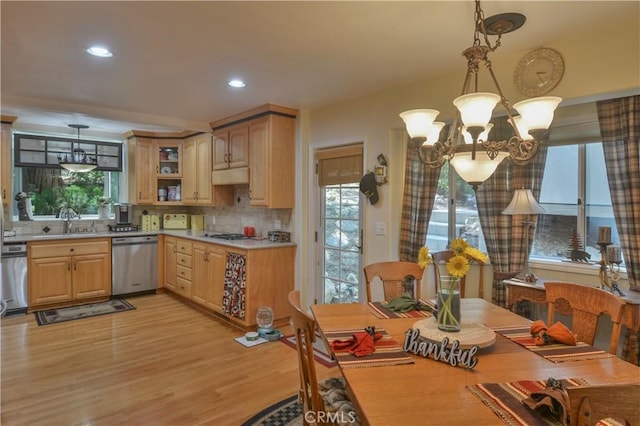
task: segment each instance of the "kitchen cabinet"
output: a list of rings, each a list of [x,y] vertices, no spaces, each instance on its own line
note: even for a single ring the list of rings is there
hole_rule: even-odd
[[[12,143],[12,125],[16,118],[17,117],[2,115],[1,120],[0,156],[0,192],[1,202],[7,206],[7,210],[11,212],[12,198]]]
[[[128,163],[129,199],[132,204],[153,204],[157,198],[155,183],[154,140],[150,138],[146,138],[139,136],[134,136],[128,133]]]
[[[183,151],[183,141],[176,139],[156,139],[154,146],[154,151],[156,182],[157,193],[154,204],[161,205],[178,205],[182,204]],[[161,190],[165,191],[166,195],[160,195]]]
[[[177,265],[177,283],[185,286],[184,290],[178,288],[175,293],[245,329],[256,328],[256,313],[259,307],[268,306],[273,308],[275,320],[289,318],[287,295],[294,287],[295,259],[295,246],[273,246],[248,250],[195,240],[176,238],[176,250],[179,256],[173,262]],[[165,238],[165,263],[172,261],[167,252],[174,249],[169,238]]]
[[[29,308],[34,307],[109,297],[111,293],[111,255],[110,240],[106,238],[90,239],[68,240],[52,242],[28,242],[28,286]]]
[[[212,200],[211,167],[211,162],[212,156],[211,152],[212,136],[208,133],[192,136],[184,141],[184,164],[189,165],[183,170],[182,191],[182,199],[184,204],[212,205]]]
[[[256,207],[279,208],[293,208],[295,204],[295,157],[296,153],[295,132],[297,110],[272,104],[266,104],[249,111],[209,123],[215,134],[223,141],[225,135],[224,131],[228,132],[236,126],[248,126],[248,158],[249,172],[248,181],[242,180],[237,173],[216,173],[217,150],[214,154],[214,171],[213,182],[214,186],[219,185],[243,183],[249,183],[249,191],[250,205]],[[222,161],[219,167],[223,167]]]
[[[223,312],[228,319],[246,328],[253,328],[256,324],[256,312],[259,307],[267,306],[272,308],[275,320],[289,318],[287,302],[288,293],[294,289],[295,246],[282,247],[257,250],[249,250],[227,249],[225,271],[223,303]]]
[[[224,128],[215,132],[214,131],[213,170],[220,170],[245,167],[249,166],[248,153],[248,125],[244,124],[240,124]]]
[[[295,119],[291,117],[273,114],[265,117],[252,121],[249,128],[250,196],[250,206],[256,206],[274,208],[293,208],[295,204]]]
[[[218,313],[222,312],[222,302],[224,286],[224,282],[226,258],[226,249],[212,244],[200,243],[193,243],[193,256],[192,291],[191,300]]]
[[[176,239],[176,270],[177,274],[176,283],[176,293],[188,299],[191,299],[192,289],[191,291],[192,281],[192,256],[193,244],[191,241],[184,239]]]
[[[164,283],[163,287],[174,292],[176,291],[177,269],[177,238],[165,236],[164,239],[164,251],[163,255],[164,261]]]

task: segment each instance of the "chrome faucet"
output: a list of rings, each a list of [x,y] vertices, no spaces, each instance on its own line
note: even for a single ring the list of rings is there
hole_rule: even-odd
[[[72,220],[80,216],[74,212],[70,207],[62,207],[60,210],[60,217],[63,221],[63,233],[67,234],[71,234],[73,231],[73,225]]]

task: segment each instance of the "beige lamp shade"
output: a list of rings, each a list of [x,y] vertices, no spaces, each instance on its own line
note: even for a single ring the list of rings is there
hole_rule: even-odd
[[[500,99],[498,95],[486,92],[476,92],[457,97],[453,102],[460,113],[463,124],[467,127],[486,127],[492,116],[493,110]]]
[[[514,116],[512,122],[512,118],[508,120],[512,125],[515,124],[522,139],[525,140],[533,140],[533,136],[529,134],[529,130],[527,125],[524,121],[521,116]]]
[[[502,212],[502,214],[509,215],[523,215],[545,213],[545,210],[539,204],[533,195],[531,189],[519,189],[514,192],[513,198],[510,203]]]
[[[444,122],[434,121],[431,126],[431,127],[428,132],[427,138],[423,145],[432,145],[436,143],[439,139],[441,131],[445,124]]]
[[[494,173],[498,166],[509,154],[505,152],[499,152],[497,157],[492,160],[486,152],[476,152],[476,158],[472,159],[472,152],[455,153],[455,155],[450,161],[456,172],[462,179],[472,185],[479,185],[487,179]]]
[[[547,97],[539,97],[521,101],[513,105],[514,109],[516,109],[526,124],[526,127],[530,130],[548,129],[554,117],[554,111],[562,100],[562,98],[558,97],[549,96]]]
[[[478,139],[478,140],[482,141],[486,141],[488,140],[488,136],[490,132],[494,125],[492,123],[488,123],[485,127],[485,129],[479,134]],[[471,144],[473,143],[473,139],[471,134],[467,131],[466,127],[463,127],[462,130],[463,137],[465,142],[465,144]]]
[[[427,109],[418,109],[414,110],[411,110],[400,113],[399,116],[403,119],[408,133],[411,138],[421,137],[427,139],[430,130],[435,119],[439,113],[439,110]]]

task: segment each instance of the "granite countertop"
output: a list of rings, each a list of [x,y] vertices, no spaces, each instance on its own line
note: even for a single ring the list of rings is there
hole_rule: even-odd
[[[69,234],[19,234],[15,236],[8,237],[4,237],[4,244],[74,239],[95,238],[105,238],[156,235],[167,235],[194,240],[230,247],[247,250],[256,249],[264,249],[297,246],[295,242],[272,242],[264,238],[256,238],[236,240],[228,240],[213,238],[208,235],[223,233],[221,232],[182,230],[160,230],[158,231],[116,232],[75,233]]]

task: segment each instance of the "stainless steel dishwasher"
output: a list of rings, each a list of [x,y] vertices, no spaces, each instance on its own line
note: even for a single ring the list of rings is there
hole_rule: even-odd
[[[157,236],[131,236],[127,237],[112,237],[112,295],[125,295],[155,293],[157,288],[158,242]]]
[[[1,290],[0,299],[5,310],[4,315],[27,313],[27,245],[24,243],[9,243],[5,242],[2,246],[0,270],[1,284]]]

